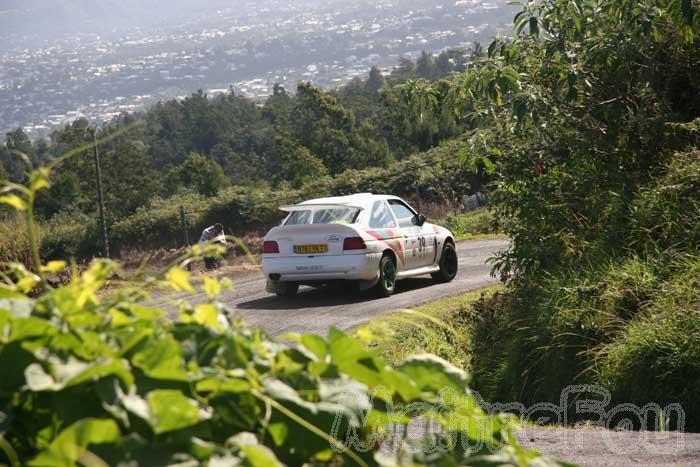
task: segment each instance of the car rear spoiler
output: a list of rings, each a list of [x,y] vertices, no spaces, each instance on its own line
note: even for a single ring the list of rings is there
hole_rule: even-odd
[[[280,210],[286,212],[291,212],[307,210],[312,209],[312,210],[323,209],[351,208],[362,210],[364,209],[364,207],[355,205],[343,204],[299,204],[295,205],[288,205],[279,207]]]

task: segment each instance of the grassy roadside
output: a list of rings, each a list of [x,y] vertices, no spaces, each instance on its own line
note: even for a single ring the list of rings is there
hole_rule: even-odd
[[[503,289],[503,285],[494,285],[428,303],[409,310],[398,310],[394,313],[373,319],[356,330],[355,334],[365,345],[378,351],[382,358],[391,363],[396,364],[411,354],[422,353],[431,353],[441,357],[462,368],[469,369],[471,362],[469,352],[472,304],[484,296],[488,296]]]

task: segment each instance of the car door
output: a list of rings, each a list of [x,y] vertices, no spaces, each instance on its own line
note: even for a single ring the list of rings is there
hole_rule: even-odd
[[[405,238],[406,260],[408,269],[415,269],[430,265],[434,263],[435,249],[435,232],[426,224],[420,226],[416,224],[417,214],[409,205],[398,199],[389,199],[388,203]]]
[[[403,243],[403,236],[401,231],[388,204],[384,200],[380,199],[375,201],[370,212],[370,217],[368,223],[369,229],[367,233],[383,244],[383,248],[387,247],[394,251],[398,259],[398,263],[399,270],[403,270],[409,267],[407,262],[408,256]]]

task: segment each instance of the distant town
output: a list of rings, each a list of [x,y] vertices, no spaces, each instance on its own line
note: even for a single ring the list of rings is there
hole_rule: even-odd
[[[467,47],[478,40],[486,45],[493,37],[510,32],[513,10],[505,0],[414,1],[378,0],[310,9],[296,7],[290,2],[272,2],[262,11],[258,2],[249,2],[244,9],[254,13],[242,16],[240,11],[219,10],[213,15],[166,28],[130,31],[118,38],[89,34],[77,34],[34,48],[17,48],[0,54],[0,135],[22,126],[31,137],[46,136],[54,129],[82,117],[100,125],[123,113],[135,112],[162,99],[183,97],[200,89],[211,95],[230,92],[260,100],[271,94],[273,85],[279,82],[292,92],[298,81],[307,80],[325,88],[337,87],[357,77],[364,77],[374,64],[387,73],[404,57],[414,59],[424,50],[434,53],[450,48]]]

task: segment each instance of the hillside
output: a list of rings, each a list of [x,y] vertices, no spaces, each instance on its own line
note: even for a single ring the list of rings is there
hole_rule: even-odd
[[[140,115],[124,116],[102,131],[100,150],[108,231],[115,250],[178,245],[181,240],[178,206],[184,205],[191,214],[190,227],[201,230],[203,223],[233,218],[230,212],[246,212],[226,228],[240,235],[269,226],[276,206],[258,206],[258,200],[288,197],[297,200],[306,196],[374,190],[421,197],[427,202],[454,206],[462,196],[478,190],[488,175],[479,164],[463,165],[464,140],[459,137],[469,124],[448,113],[435,112],[418,124],[411,121],[409,99],[402,84],[415,79],[437,80],[464,69],[484,52],[478,48],[471,50],[449,50],[434,57],[425,52],[416,63],[406,60],[387,78],[374,67],[366,79],[358,79],[331,93],[302,82],[294,91],[278,86],[262,106],[233,92],[211,97],[200,91],[184,99],[161,102]],[[37,199],[35,211],[45,233],[43,251],[47,258],[66,255],[89,258],[101,251],[98,238],[95,168],[90,147],[57,168],[52,186]],[[6,145],[0,145],[0,170],[16,183],[24,180],[25,164],[12,151],[22,151],[38,166],[74,148],[92,144],[94,129],[82,118],[51,135],[50,141],[31,141],[21,129],[10,133]],[[20,240],[9,235],[0,251],[6,260],[26,257]],[[12,216],[8,216],[3,230],[14,231]],[[440,101],[447,100],[447,89],[435,97]],[[256,203],[257,208],[241,208],[241,204]]]

